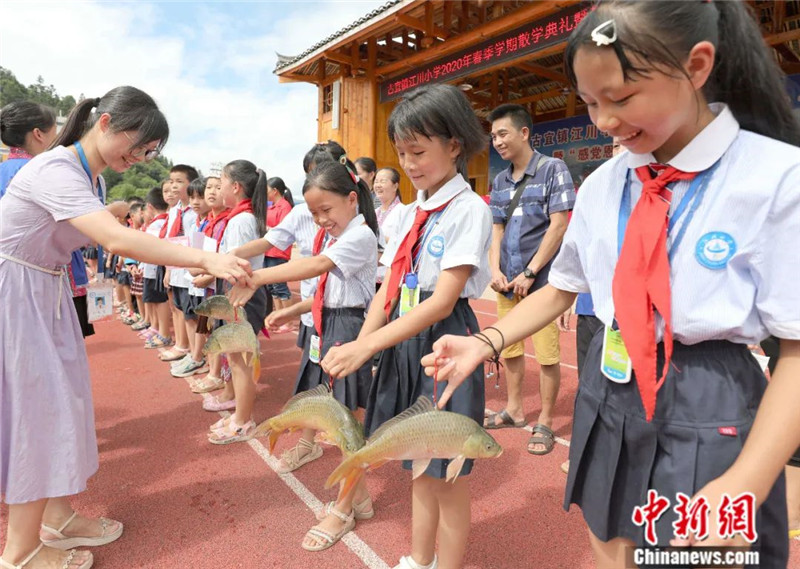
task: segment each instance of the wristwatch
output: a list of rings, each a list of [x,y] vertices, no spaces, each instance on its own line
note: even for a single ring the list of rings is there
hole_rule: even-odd
[[[530,269],[531,268],[526,267],[523,272],[524,277],[528,279],[535,279],[536,275],[537,274]]]

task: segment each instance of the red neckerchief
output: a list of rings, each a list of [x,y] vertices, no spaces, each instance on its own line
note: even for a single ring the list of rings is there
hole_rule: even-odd
[[[215,215],[211,210],[207,216],[208,222],[203,231],[205,235],[213,238],[214,232],[215,227],[221,222],[227,219],[231,211],[230,209],[226,209]]]
[[[221,221],[220,235],[223,235],[228,223],[237,215],[241,213],[253,213],[252,203],[252,199],[246,199],[241,201],[233,208],[229,212],[225,219]]]
[[[156,215],[150,222],[148,222],[144,227],[145,232],[149,226],[153,224],[155,222],[162,219],[167,219],[169,214],[165,213],[164,213]],[[162,231],[167,231],[162,228]],[[160,237],[162,237],[161,234]]]
[[[312,304],[312,315],[314,324],[317,334],[321,341],[322,335],[322,315],[324,303],[324,292],[328,276],[328,272],[324,272],[319,277],[317,287]],[[322,252],[326,231],[321,227],[316,234],[312,251],[313,257],[318,255]],[[331,238],[328,245],[330,246],[336,242],[336,238]]]
[[[169,231],[169,237],[175,237],[182,236],[184,232],[182,224],[182,217],[184,213],[188,208],[183,208],[179,206],[178,208],[177,215]]]
[[[612,288],[616,319],[633,367],[647,421],[652,421],[656,407],[657,392],[664,382],[668,370],[673,348],[671,313],[670,269],[667,247],[668,215],[672,193],[666,185],[673,181],[693,179],[697,173],[683,172],[672,167],[658,168],[655,176],[649,165],[636,168],[636,173],[643,185],[641,196],[631,214],[613,277]],[[660,375],[657,370],[657,355],[654,310],[658,310],[664,321],[664,364]]]
[[[8,159],[31,159],[34,157],[23,149],[18,147],[10,147],[9,152]]]
[[[391,273],[388,285],[384,308],[388,319],[391,317],[392,303],[399,298],[401,293],[400,288],[407,273],[412,270],[414,258],[418,250],[426,222],[431,214],[444,210],[455,198],[455,196],[443,204],[431,210],[425,210],[418,206],[413,223],[397,251],[391,266]]]

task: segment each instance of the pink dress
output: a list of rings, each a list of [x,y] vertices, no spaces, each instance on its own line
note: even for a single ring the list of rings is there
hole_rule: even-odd
[[[50,272],[63,270],[70,261],[72,251],[89,243],[89,239],[70,225],[67,220],[104,209],[77,157],[65,148],[59,147],[34,158],[15,176],[0,203],[0,389],[0,493],[6,503],[15,504],[51,497],[68,496],[84,490],[88,479],[99,468],[88,361],[80,326],[72,300],[72,291],[66,275],[55,276]]]

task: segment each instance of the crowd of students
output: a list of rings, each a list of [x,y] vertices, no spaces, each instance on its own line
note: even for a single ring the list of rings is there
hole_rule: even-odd
[[[0,491],[9,506],[8,537],[0,565],[13,569],[59,564],[68,569],[88,569],[91,553],[61,548],[107,544],[123,534],[121,522],[78,517],[66,497],[84,490],[98,463],[80,307],[65,306],[64,274],[77,249],[94,241],[105,264],[94,269],[116,279],[122,317],[179,377],[188,377],[207,410],[232,410],[208,428],[210,444],[246,442],[255,431],[253,363],[234,353],[206,362],[201,351],[209,328],[194,312],[200,300],[221,293],[243,309],[254,332],[287,330],[298,316],[300,357],[295,394],[332,382],[334,397],[352,410],[363,408],[367,436],[410,407],[419,395],[433,396],[435,376],[447,382],[438,406],[484,422],[484,362],[515,357],[504,349],[547,327],[572,306],[578,293],[591,294],[598,326],[582,357],[564,507],[580,505],[599,567],[625,567],[625,549],[647,543],[633,512],[646,501],[649,488],[665,495],[703,496],[714,513],[724,497],[749,493],[757,500],[760,567],[786,567],[788,556],[786,492],[782,468],[800,442],[800,417],[797,413],[800,342],[797,256],[790,256],[798,230],[797,163],[800,128],[781,92],[779,73],[742,4],[731,2],[638,3],[606,2],[591,11],[571,35],[565,55],[567,74],[599,129],[613,134],[628,151],[610,160],[585,181],[546,284],[528,294],[528,272],[515,284],[496,277],[496,291],[518,293],[499,322],[481,331],[469,301],[481,296],[493,278],[490,260],[493,226],[506,222],[503,202],[489,208],[467,182],[467,161],[485,147],[486,134],[464,94],[451,85],[426,85],[404,96],[391,113],[387,130],[404,172],[418,192],[415,203],[404,207],[397,198],[399,173],[363,158],[353,162],[336,142],[314,144],[304,159],[303,203],[289,208],[287,188],[248,160],[235,160],[202,181],[192,166],[174,165],[168,181],[149,192],[143,203],[104,206],[103,168],[121,171],[158,155],[170,135],[166,120],[149,95],[128,86],[78,104],[49,150],[47,118],[21,141],[40,149],[14,176],[0,204],[0,282],[8,308],[0,312],[3,406],[0,427]],[[398,569],[456,569],[464,564],[470,528],[470,460],[466,460],[455,483],[445,483],[448,460],[434,460],[412,484],[411,551],[399,561]],[[327,549],[378,510],[362,479],[351,493],[342,492],[320,512],[301,545],[312,552]],[[281,459],[281,471],[295,470],[322,454],[309,429]],[[747,349],[770,335],[780,338],[781,355],[769,382]],[[675,512],[668,512],[654,526],[658,544],[693,545],[696,536],[674,534]],[[722,536],[712,519],[707,544],[744,544],[744,536]],[[39,419],[56,414],[61,428],[42,437]],[[537,448],[552,446],[547,420],[541,417]],[[284,285],[302,280],[300,302],[292,303]],[[519,171],[512,167],[504,194],[510,203]],[[520,420],[510,413],[488,418],[488,424]],[[565,188],[564,211],[571,208],[570,188]],[[294,243],[300,255],[286,255]]]

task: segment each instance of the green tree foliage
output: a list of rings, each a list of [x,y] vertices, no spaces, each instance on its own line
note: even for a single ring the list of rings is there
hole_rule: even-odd
[[[165,157],[161,157],[149,163],[138,163],[123,173],[119,173],[107,168],[103,173],[107,188],[109,200],[124,199],[135,195],[143,198],[150,189],[169,177],[169,171],[173,163]],[[25,86],[17,80],[13,72],[0,66],[0,107],[12,102],[28,100],[54,107],[59,114],[66,116],[76,104],[76,100],[71,94],[61,98],[52,84],[46,84],[44,78],[39,75],[35,84]],[[81,93],[78,100],[83,100],[85,95]]]

